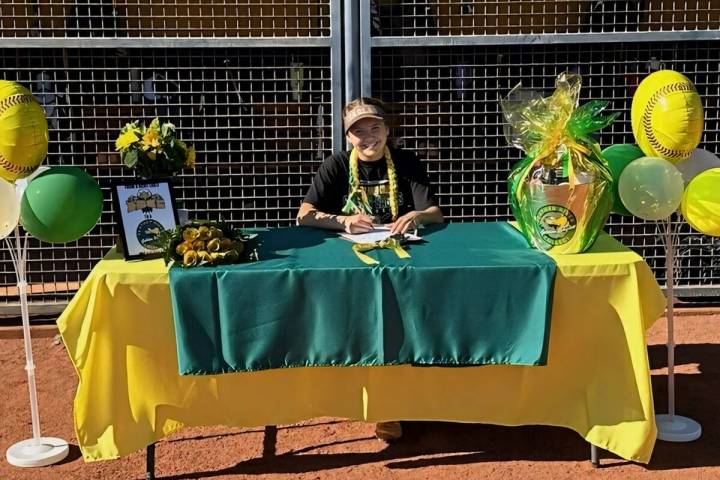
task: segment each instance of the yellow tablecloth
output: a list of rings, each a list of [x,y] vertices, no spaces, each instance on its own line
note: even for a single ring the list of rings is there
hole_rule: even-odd
[[[604,234],[589,253],[555,257],[558,266],[553,305],[548,366],[490,366],[455,368],[396,366],[295,368],[209,376],[179,376],[167,270],[162,261],[126,262],[113,251],[97,264],[57,323],[80,380],[74,406],[75,429],[85,461],[116,458],[144,447],[183,426],[223,424],[246,427],[291,423],[318,416],[331,416],[374,421],[395,420],[437,420],[515,425],[537,424],[563,426],[575,430],[588,441],[625,458],[648,463],[656,437],[645,333],[663,310],[665,300],[647,264],[639,256]],[[451,305],[453,292],[444,292]]]

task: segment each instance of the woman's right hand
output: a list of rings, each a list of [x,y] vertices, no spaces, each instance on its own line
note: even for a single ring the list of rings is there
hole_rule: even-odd
[[[369,231],[373,230],[373,218],[365,214],[358,214],[350,216],[343,216],[342,221],[346,232],[352,234],[369,232]]]

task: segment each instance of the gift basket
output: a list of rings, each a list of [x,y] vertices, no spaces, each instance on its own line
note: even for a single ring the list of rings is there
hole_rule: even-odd
[[[555,253],[580,253],[590,248],[605,223],[613,204],[611,173],[593,134],[613,122],[618,114],[601,116],[608,103],[603,101],[591,101],[578,107],[581,84],[581,76],[564,72],[556,79],[556,89],[550,97],[544,97],[518,84],[500,103],[506,121],[505,134],[509,143],[525,152],[526,156],[510,173],[508,181],[511,208],[521,230],[531,245],[538,249]]]

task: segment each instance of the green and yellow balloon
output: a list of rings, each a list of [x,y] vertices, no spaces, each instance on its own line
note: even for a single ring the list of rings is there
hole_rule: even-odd
[[[631,162],[640,158],[645,157],[643,151],[635,145],[627,144],[619,144],[608,147],[602,151],[603,155],[607,161],[613,180],[612,186],[613,194],[613,212],[625,215],[632,215],[623,204],[619,192],[619,183],[621,175],[625,169]]]

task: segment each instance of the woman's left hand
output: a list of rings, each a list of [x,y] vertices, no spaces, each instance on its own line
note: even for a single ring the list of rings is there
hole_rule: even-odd
[[[412,211],[394,220],[396,221],[389,225],[391,230],[391,234],[405,234],[408,230],[417,228],[421,225],[420,218],[421,212],[417,211]]]

